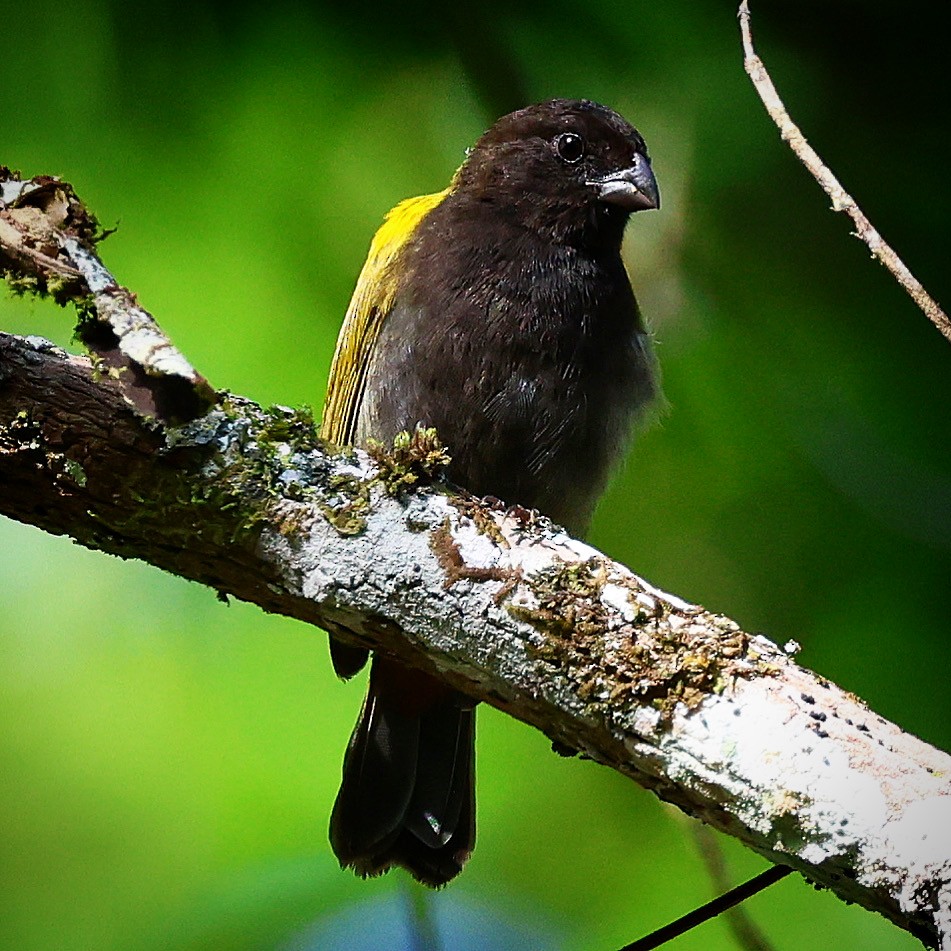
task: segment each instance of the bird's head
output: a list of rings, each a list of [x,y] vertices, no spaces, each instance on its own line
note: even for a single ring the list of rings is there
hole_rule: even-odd
[[[614,111],[590,101],[557,99],[518,110],[499,119],[474,145],[456,176],[453,189],[471,200],[491,203],[529,228],[549,232],[556,240],[616,236],[619,243],[627,217],[634,211],[659,208],[659,193],[644,140],[634,127]]]

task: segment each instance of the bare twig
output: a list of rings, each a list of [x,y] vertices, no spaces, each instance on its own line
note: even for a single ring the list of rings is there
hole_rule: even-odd
[[[833,211],[845,211],[855,224],[857,236],[867,244],[873,256],[884,265],[946,339],[951,340],[951,321],[938,304],[929,294],[873,226],[852,197],[844,189],[833,173],[809,144],[800,130],[791,119],[762,61],[753,48],[748,0],[742,0],[738,11],[744,54],[744,67],[769,114],[779,129],[782,137],[831,199]]]
[[[723,851],[713,831],[703,823],[689,822],[683,813],[675,812],[691,833],[711,880],[715,893],[722,894],[730,890],[725,858]],[[723,918],[733,935],[738,947],[746,951],[773,951],[773,945],[749,915],[744,904],[740,903],[723,911]]]
[[[773,866],[752,879],[677,920],[638,940],[624,947],[619,951],[654,951],[662,945],[686,933],[686,932],[737,905],[778,881],[790,873],[790,869],[779,866]]]

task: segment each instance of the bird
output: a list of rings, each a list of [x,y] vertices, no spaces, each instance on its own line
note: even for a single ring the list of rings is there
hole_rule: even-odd
[[[364,446],[419,427],[434,428],[449,450],[448,479],[472,493],[539,511],[581,537],[639,418],[659,393],[656,359],[620,251],[630,214],[660,207],[659,190],[641,133],[615,111],[587,99],[553,99],[502,116],[470,148],[447,189],[401,202],[386,216],[370,247],[338,336],[321,423],[321,437],[338,446]],[[474,742],[475,702],[434,677],[377,652],[371,663],[367,695],[344,756],[342,782],[331,814],[330,841],[341,866],[368,878],[400,865],[424,886],[442,887],[461,871],[475,844]],[[348,679],[366,664],[368,652],[330,636],[331,658],[337,675]]]

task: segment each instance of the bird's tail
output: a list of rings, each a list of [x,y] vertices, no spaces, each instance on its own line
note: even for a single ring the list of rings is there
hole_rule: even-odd
[[[428,675],[376,656],[372,664],[367,696],[345,754],[342,781],[330,822],[330,841],[340,864],[364,877],[382,874],[395,864],[406,868],[419,882],[432,887],[442,886],[458,874],[472,851],[475,837],[474,769],[474,737],[475,715],[472,701]]]

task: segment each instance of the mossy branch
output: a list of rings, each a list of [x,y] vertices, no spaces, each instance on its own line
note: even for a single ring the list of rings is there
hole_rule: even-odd
[[[444,450],[428,431],[409,435],[392,450],[329,452],[319,441],[310,415],[212,392],[182,358],[156,362],[150,349],[123,348],[127,310],[144,315],[129,292],[95,290],[94,234],[71,234],[68,216],[50,225],[42,242],[31,244],[12,212],[24,206],[0,192],[0,264],[20,286],[56,291],[107,322],[125,364],[103,373],[101,360],[71,356],[42,340],[0,335],[0,513],[92,547],[144,561],[274,612],[295,617],[439,674],[454,686],[542,730],[563,751],[574,751],[629,776],[667,801],[848,900],[884,914],[928,943],[951,948],[951,757],[902,732],[848,693],[796,664],[791,653],[715,614],[657,590],[643,579],[529,511],[495,509],[439,481]],[[173,378],[174,400],[163,388]]]

